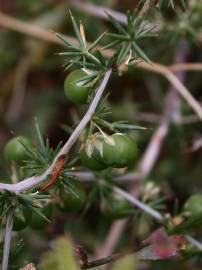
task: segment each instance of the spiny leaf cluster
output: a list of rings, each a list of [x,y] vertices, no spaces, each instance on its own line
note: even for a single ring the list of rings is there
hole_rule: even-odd
[[[103,32],[91,45],[87,45],[84,28],[81,22],[79,27],[74,17],[70,14],[71,19],[75,34],[78,41],[77,45],[73,44],[71,41],[60,34],[56,33],[56,36],[68,47],[68,51],[59,53],[59,55],[64,56],[66,59],[64,66],[66,70],[76,66],[85,69],[88,74],[82,81],[81,83],[86,84],[96,79],[99,79],[108,68],[118,68],[122,65],[126,65],[126,70],[129,64],[134,64],[141,59],[148,62],[150,61],[143,49],[141,47],[141,40],[152,37],[156,34],[152,33],[155,27],[155,26],[146,23],[139,17],[137,11],[127,13],[127,24],[123,27],[118,20],[111,15],[107,14],[112,25],[115,28],[115,32]],[[109,52],[113,55],[110,58],[105,56],[104,50],[115,49],[115,53]],[[105,37],[105,44],[99,44]]]

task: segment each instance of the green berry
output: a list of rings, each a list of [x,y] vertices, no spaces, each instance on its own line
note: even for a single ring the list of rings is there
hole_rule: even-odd
[[[71,101],[78,104],[83,104],[87,103],[89,93],[91,88],[88,86],[83,86],[79,81],[83,78],[87,76],[87,75],[84,71],[80,70],[76,70],[72,72],[71,72],[66,78],[64,82],[64,92],[67,98]]]
[[[135,142],[128,136],[126,134],[116,133],[109,137],[109,138],[111,142],[107,142],[106,139],[103,145],[103,160],[108,166],[116,168],[121,168],[129,166],[134,163],[137,157],[137,146]]]
[[[202,216],[202,194],[196,194],[194,195],[193,195],[189,198],[185,204],[184,208],[185,212],[189,215],[197,215],[201,214]]]
[[[93,152],[90,157],[88,155],[86,151],[85,147],[81,150],[80,154],[80,158],[82,162],[85,167],[95,171],[98,171],[106,169],[107,165],[105,165],[98,151],[94,146],[94,148]]]
[[[8,141],[8,142],[5,147],[4,152],[4,156],[7,161],[15,161],[16,163],[20,163],[28,158],[28,156],[25,147],[29,148],[33,146],[32,145],[29,139],[23,136],[17,136],[19,137],[15,137]]]

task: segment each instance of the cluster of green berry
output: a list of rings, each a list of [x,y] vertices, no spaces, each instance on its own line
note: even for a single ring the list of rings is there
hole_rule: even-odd
[[[116,168],[122,168],[127,167],[134,163],[137,156],[137,147],[135,143],[128,135],[120,133],[116,133],[106,138],[101,134],[99,132],[98,134],[92,135],[90,139],[92,145],[94,140],[93,150],[91,154],[87,152],[87,147],[83,147],[80,153],[80,157],[82,162],[84,166],[92,170],[98,171],[99,170],[103,170],[109,167]],[[104,141],[100,143],[98,139],[98,144],[96,139],[100,137]],[[100,151],[97,150],[101,147]]]
[[[137,155],[137,147],[135,143],[127,134],[116,133],[108,137],[107,140],[100,134],[93,135],[89,139],[92,146],[97,144],[96,138],[99,142],[102,136],[104,141],[100,144],[102,149],[103,150],[99,150],[100,146],[94,148],[93,152],[88,154],[87,147],[84,146],[81,151],[80,156],[82,162],[84,166],[92,170],[98,171],[106,169],[107,167],[120,168],[129,166],[134,163]],[[83,104],[87,102],[90,91],[91,93],[91,89],[89,86],[85,86],[80,83],[83,78],[85,78],[86,74],[83,70],[75,70],[68,75],[65,80],[64,85],[64,92],[68,99],[74,103]]]

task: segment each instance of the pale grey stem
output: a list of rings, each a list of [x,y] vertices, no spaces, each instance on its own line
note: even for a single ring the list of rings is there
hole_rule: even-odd
[[[95,174],[91,173],[93,172],[77,171],[72,171],[74,172],[69,172],[68,175],[71,176],[78,178],[79,181],[86,182],[90,182],[95,180],[96,178]],[[125,183],[137,181],[138,182],[141,177],[142,176],[138,173],[132,172],[122,175],[116,176],[113,178],[116,182],[121,183]]]
[[[55,158],[53,162],[42,175],[30,177],[21,181],[21,182],[14,184],[6,184],[0,183],[0,191],[8,191],[16,193],[22,192],[32,188],[37,185],[41,184],[46,178],[53,170],[57,160],[59,156],[67,154],[78,138],[81,134],[83,130],[86,126],[90,120],[102,96],[104,91],[112,72],[111,68],[106,73],[100,85],[97,90],[94,98],[91,104],[90,105],[88,110],[84,116],[65,144],[59,152]]]
[[[166,137],[168,132],[168,128],[169,122],[167,118],[164,118],[153,135],[148,146],[138,167],[138,172],[140,173],[142,181],[143,180],[148,176],[155,164],[158,157],[163,143],[165,138]]]
[[[186,240],[190,242],[191,244],[197,248],[202,251],[202,243],[195,239],[191,236],[189,235],[185,235]]]
[[[115,192],[124,198],[129,202],[137,207],[157,220],[157,221],[162,222],[163,222],[163,216],[157,211],[153,209],[146,204],[140,201],[133,196],[127,192],[118,187],[115,187],[114,185],[113,190]]]
[[[90,3],[79,1],[81,0],[71,0],[70,3],[72,6],[77,8],[83,11],[88,14],[105,19],[108,19],[107,13],[108,13],[118,20],[119,22],[123,24],[127,24],[127,19],[126,15],[120,12],[112,10],[112,9],[100,6],[95,5]]]
[[[3,255],[2,266],[2,270],[6,270],[8,269],[8,265],[10,250],[11,241],[12,233],[13,224],[14,208],[12,208],[9,212],[7,216],[7,219],[5,231],[5,237],[4,244]]]
[[[120,183],[125,183],[130,182],[139,181],[142,177],[141,173],[132,172],[124,175],[117,176],[113,179],[116,181]],[[68,175],[71,176],[78,178],[79,181],[88,182],[92,181],[95,179],[95,175],[91,172],[80,172],[75,171],[73,172],[69,172]],[[19,190],[19,188],[21,189],[22,186],[18,184],[22,183],[20,182],[16,184],[12,184],[0,183],[0,191],[8,191],[16,193],[17,192],[21,192],[21,190]],[[35,181],[34,179],[38,178],[36,177],[31,177],[26,180],[26,181],[30,182]],[[41,177],[43,176],[39,176],[37,177]]]
[[[201,120],[202,120],[202,106],[200,104],[192,95],[176,76],[171,72],[167,72],[165,75],[169,81],[172,81],[173,86],[175,86],[177,90],[180,94],[188,103],[192,108]]]

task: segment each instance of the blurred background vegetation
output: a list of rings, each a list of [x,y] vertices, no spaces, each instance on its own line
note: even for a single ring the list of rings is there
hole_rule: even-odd
[[[19,32],[12,31],[0,26],[0,149],[2,154],[5,143],[14,135],[25,135],[35,141],[36,137],[32,119],[36,116],[44,137],[49,137],[51,146],[56,147],[60,141],[65,142],[68,135],[67,129],[64,125],[71,127],[80,119],[88,106],[76,106],[64,98],[63,83],[67,73],[62,69],[63,59],[56,54],[63,49],[58,45],[44,41]],[[202,191],[202,150],[202,126],[198,119],[185,101],[181,101],[181,112],[180,120],[172,123],[167,137],[162,147],[158,160],[147,181],[151,181],[160,188],[161,195],[164,199],[164,208],[173,214],[180,212],[187,198],[191,195]],[[137,68],[133,68],[122,76],[113,76],[107,89],[109,93],[109,105],[111,109],[110,120],[116,121],[127,120],[134,124],[151,128],[146,131],[131,132],[131,136],[136,139],[141,157],[156,127],[160,123],[165,104],[166,94],[170,86],[163,77]],[[45,230],[37,231],[28,228],[14,235],[12,247],[11,269],[17,269],[30,262],[40,263],[41,254],[47,250],[52,240],[63,234],[70,234],[76,243],[84,245],[89,254],[93,254],[98,247],[103,243],[111,224],[109,220],[103,217],[100,211],[99,201],[95,201],[89,208],[85,207],[81,212],[70,214],[62,213],[56,209],[52,223],[47,225]],[[31,0],[0,0],[0,11],[25,22],[72,36],[73,31],[68,12],[70,8],[76,18],[82,20],[89,42],[93,40],[107,28],[111,27],[109,22],[85,13],[71,5],[68,1],[60,0]],[[160,35],[148,42],[143,42],[143,47],[152,61],[167,65],[172,65],[181,47],[181,43],[186,41],[186,62],[202,62],[202,44],[196,40],[194,35],[188,37],[179,29],[178,20],[182,10],[177,13],[171,8],[164,7],[160,16],[159,10],[153,11],[149,14],[151,20],[162,22],[162,13],[167,24]],[[126,247],[131,244],[131,238],[134,243],[149,234],[155,226],[151,219],[137,211],[127,226],[116,248]],[[153,263],[140,269],[188,269],[196,270],[202,268],[202,261],[200,256],[186,261],[174,260]],[[202,103],[201,78],[201,72],[185,72],[185,84],[198,101]],[[138,1],[132,0],[94,0],[89,2],[124,12],[135,8]],[[9,170],[1,154],[0,169],[0,178],[1,182],[9,181]],[[202,239],[202,231],[199,227],[197,231],[197,239]],[[85,184],[88,192],[90,192],[91,184]],[[2,243],[3,233],[0,233],[0,243]],[[198,14],[202,19],[202,8]],[[172,24],[176,26],[168,29]]]

